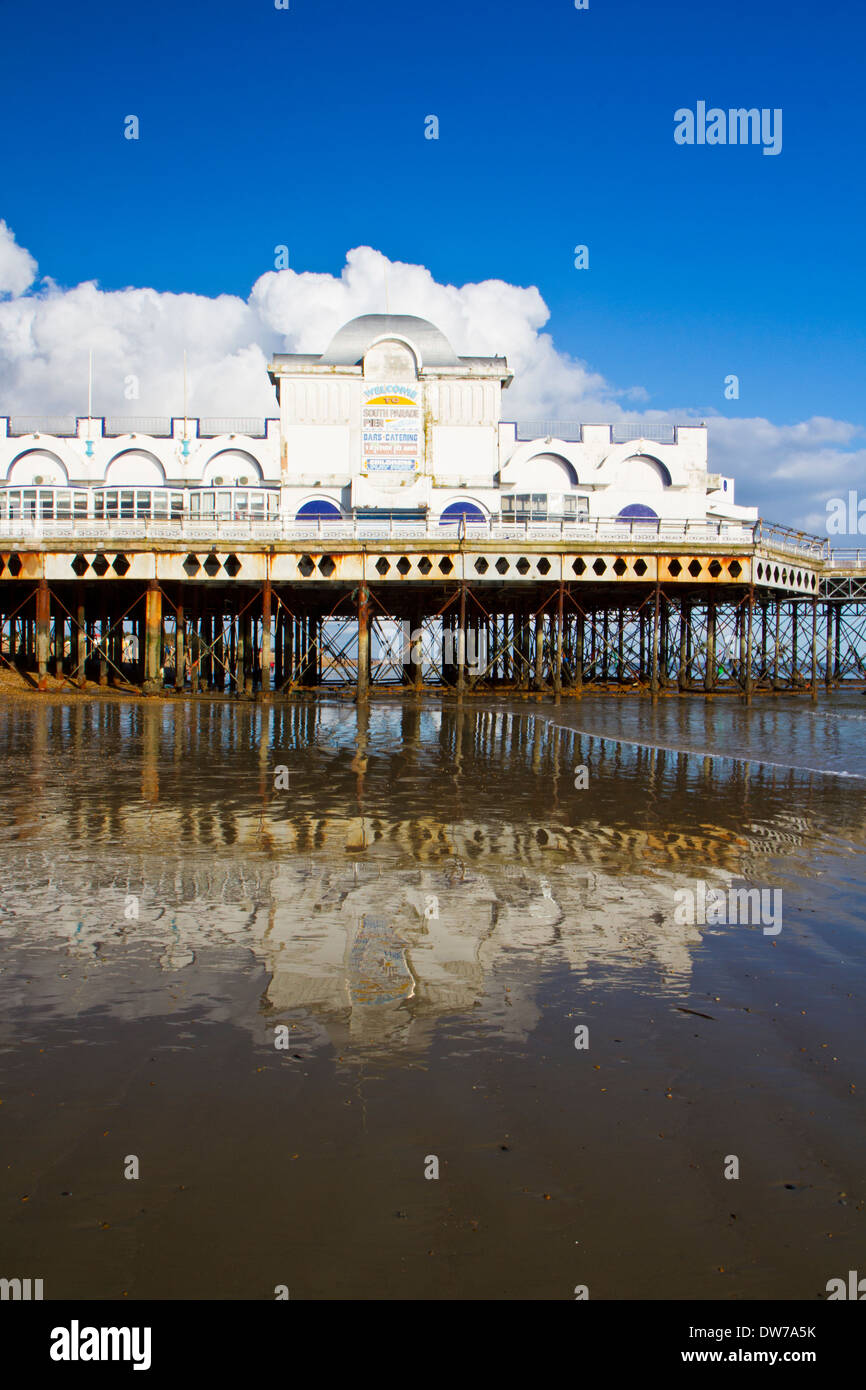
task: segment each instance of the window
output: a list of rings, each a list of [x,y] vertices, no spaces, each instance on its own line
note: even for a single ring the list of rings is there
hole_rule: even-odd
[[[440,525],[446,525],[458,522],[462,519],[471,524],[483,524],[486,519],[483,512],[476,504],[468,501],[461,500],[450,504],[445,508],[440,517]]]
[[[520,522],[533,521],[586,519],[589,514],[589,496],[533,493],[526,494],[502,495],[501,500],[501,512],[503,521],[515,521]]]
[[[651,508],[643,504],[634,503],[628,505],[620,511],[617,520],[624,522],[651,522],[658,521],[658,514]]]
[[[323,520],[341,520],[341,512],[335,503],[325,498],[319,498],[304,503],[298,510],[296,514],[296,520],[321,518]]]

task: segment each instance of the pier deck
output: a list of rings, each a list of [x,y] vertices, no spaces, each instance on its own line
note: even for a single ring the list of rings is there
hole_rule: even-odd
[[[241,696],[350,685],[364,695],[372,686],[474,690],[502,688],[573,694],[594,685],[710,693],[800,690],[862,682],[866,673],[866,552],[833,552],[822,539],[764,523],[617,523],[421,526],[351,522],[301,525],[278,518],[202,521],[182,519],[6,519],[0,522],[0,655],[4,664],[32,671],[43,689],[49,669],[76,684],[88,676],[104,685],[121,678],[155,694],[161,689],[229,691]]]

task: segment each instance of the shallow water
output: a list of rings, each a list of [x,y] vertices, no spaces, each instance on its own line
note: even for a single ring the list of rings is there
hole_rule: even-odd
[[[863,1041],[866,700],[842,694],[817,704],[785,696],[748,709],[728,701],[584,698],[581,702],[374,702],[368,711],[334,700],[262,708],[223,702],[7,701],[0,720],[3,796],[0,802],[0,1275],[44,1278],[46,1297],[269,1298],[284,1284],[293,1298],[572,1298],[579,1284],[594,1298],[823,1298],[827,1280],[863,1266],[866,1211]],[[730,923],[684,921],[683,895],[698,886],[761,888],[781,914]]]

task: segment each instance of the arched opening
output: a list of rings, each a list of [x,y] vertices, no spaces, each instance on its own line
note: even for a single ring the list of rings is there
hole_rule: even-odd
[[[440,517],[440,525],[452,524],[463,520],[471,524],[484,524],[487,518],[479,506],[473,502],[461,500],[450,504],[444,509]]]
[[[340,509],[332,502],[326,499],[318,498],[305,503],[297,510],[296,519],[311,519],[339,520],[343,517]]]
[[[165,471],[159,459],[148,451],[136,449],[124,450],[112,458],[106,470],[105,483],[109,486],[123,485],[148,487],[165,485],[166,480]]]
[[[26,484],[30,485],[59,486],[68,486],[68,474],[65,466],[58,456],[47,450],[33,448],[18,456],[9,468],[8,483],[17,485]]]
[[[632,455],[621,463],[616,470],[617,483],[622,490],[641,493],[658,491],[671,486],[672,480],[668,468],[656,458],[646,455]]]
[[[202,486],[258,486],[263,480],[263,471],[258,461],[247,451],[236,449],[225,449],[212,456],[205,467],[202,478]]]
[[[578,476],[574,465],[561,455],[550,452],[539,452],[526,459],[513,469],[514,481],[511,485],[515,487],[530,487],[536,491],[565,492],[578,485]]]
[[[394,339],[384,339],[374,344],[366,351],[363,361],[364,378],[370,380],[388,382],[406,382],[415,380],[418,370],[418,364],[415,354],[407,343]]]
[[[619,522],[643,521],[654,522],[659,520],[658,514],[650,507],[641,503],[632,503],[621,510],[617,517]]]

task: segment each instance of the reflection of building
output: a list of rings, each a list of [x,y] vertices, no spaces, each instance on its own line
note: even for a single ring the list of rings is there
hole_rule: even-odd
[[[434,866],[393,858],[337,867],[330,852],[314,859],[281,853],[279,863],[259,867],[235,855],[192,870],[185,858],[174,859],[165,850],[117,864],[115,882],[96,886],[67,865],[50,866],[47,882],[23,895],[15,884],[7,895],[32,940],[66,939],[71,954],[93,964],[125,970],[137,959],[174,972],[230,949],[253,953],[270,975],[266,1001],[271,1021],[301,1009],[344,1023],[360,1041],[426,1041],[436,1017],[469,1012],[493,986],[499,969],[522,961],[534,968],[559,961],[568,965],[584,986],[596,979],[655,963],[665,977],[689,975],[691,950],[700,940],[699,930],[673,922],[675,875],[603,874],[562,863],[552,867],[536,846],[537,865],[519,868],[495,861],[471,868],[453,858]],[[530,995],[502,1015],[503,1032],[522,1034],[535,1017]],[[138,917],[126,921],[123,912],[129,889],[135,893]],[[473,842],[479,826],[465,827],[466,843]]]
[[[216,961],[234,973],[246,954],[267,973],[263,1018],[270,1023],[298,1010],[315,1016],[330,1035],[378,1045],[425,1047],[438,1019],[468,1014],[483,1000],[487,1019],[504,974],[517,966],[528,983],[495,1018],[506,1036],[520,1036],[535,1025],[534,982],[546,967],[566,967],[578,988],[638,971],[686,984],[701,930],[675,921],[675,890],[698,879],[726,888],[732,879],[765,880],[767,857],[802,853],[821,838],[820,815],[792,815],[793,792],[807,812],[831,806],[834,828],[862,839],[862,813],[857,795],[817,787],[812,806],[803,780],[791,773],[790,800],[780,770],[738,766],[591,737],[506,709],[377,706],[366,711],[319,703],[276,710],[129,704],[11,707],[0,738],[0,751],[27,748],[26,772],[6,793],[10,829],[0,875],[0,935],[38,947],[65,940],[70,954],[100,967],[89,978],[111,978],[141,962],[174,972]],[[592,767],[592,793],[574,791],[571,770],[578,761]],[[273,789],[276,763],[292,768],[289,793]],[[75,781],[75,795],[56,777],[58,748]],[[191,742],[199,750],[193,775],[185,759]],[[636,789],[652,788],[652,813]]]
[[[559,962],[573,971],[580,986],[647,967],[666,978],[687,981],[700,930],[674,922],[675,888],[692,881],[700,862],[695,839],[680,846],[684,865],[678,870],[663,836],[623,834],[592,822],[575,834],[550,825],[400,823],[376,818],[381,837],[358,859],[371,826],[355,818],[328,817],[313,853],[298,850],[291,820],[268,827],[273,859],[257,854],[253,822],[243,824],[233,850],[208,848],[206,859],[176,849],[176,822],[170,806],[149,811],[139,829],[137,812],[126,820],[125,840],[139,849],[113,864],[114,879],[98,886],[68,863],[48,865],[45,882],[37,860],[24,864],[31,889],[11,885],[6,897],[39,939],[66,938],[71,954],[106,967],[128,968],[130,959],[148,959],[171,971],[232,951],[252,952],[271,976],[266,992],[269,1022],[310,1009],[328,1028],[367,1044],[425,1047],[436,1018],[469,1012],[493,988],[499,971],[521,963],[535,970]],[[504,1035],[521,1036],[535,1024],[532,988],[502,1010],[498,1025]],[[714,882],[725,883],[741,869],[743,842],[728,845],[727,866],[705,874]],[[125,921],[124,904],[129,893],[136,894],[138,917]]]
[[[544,421],[521,426],[501,421],[502,392],[513,379],[504,356],[458,356],[443,333],[429,321],[410,315],[367,314],[344,325],[321,354],[276,354],[269,370],[281,412],[278,420],[0,419],[0,518],[178,521],[183,515],[194,522],[287,520],[316,526],[351,519],[431,522],[572,522],[595,519],[752,522],[757,511],[734,505],[734,480],[707,472],[707,428],[635,422],[617,426]]]

